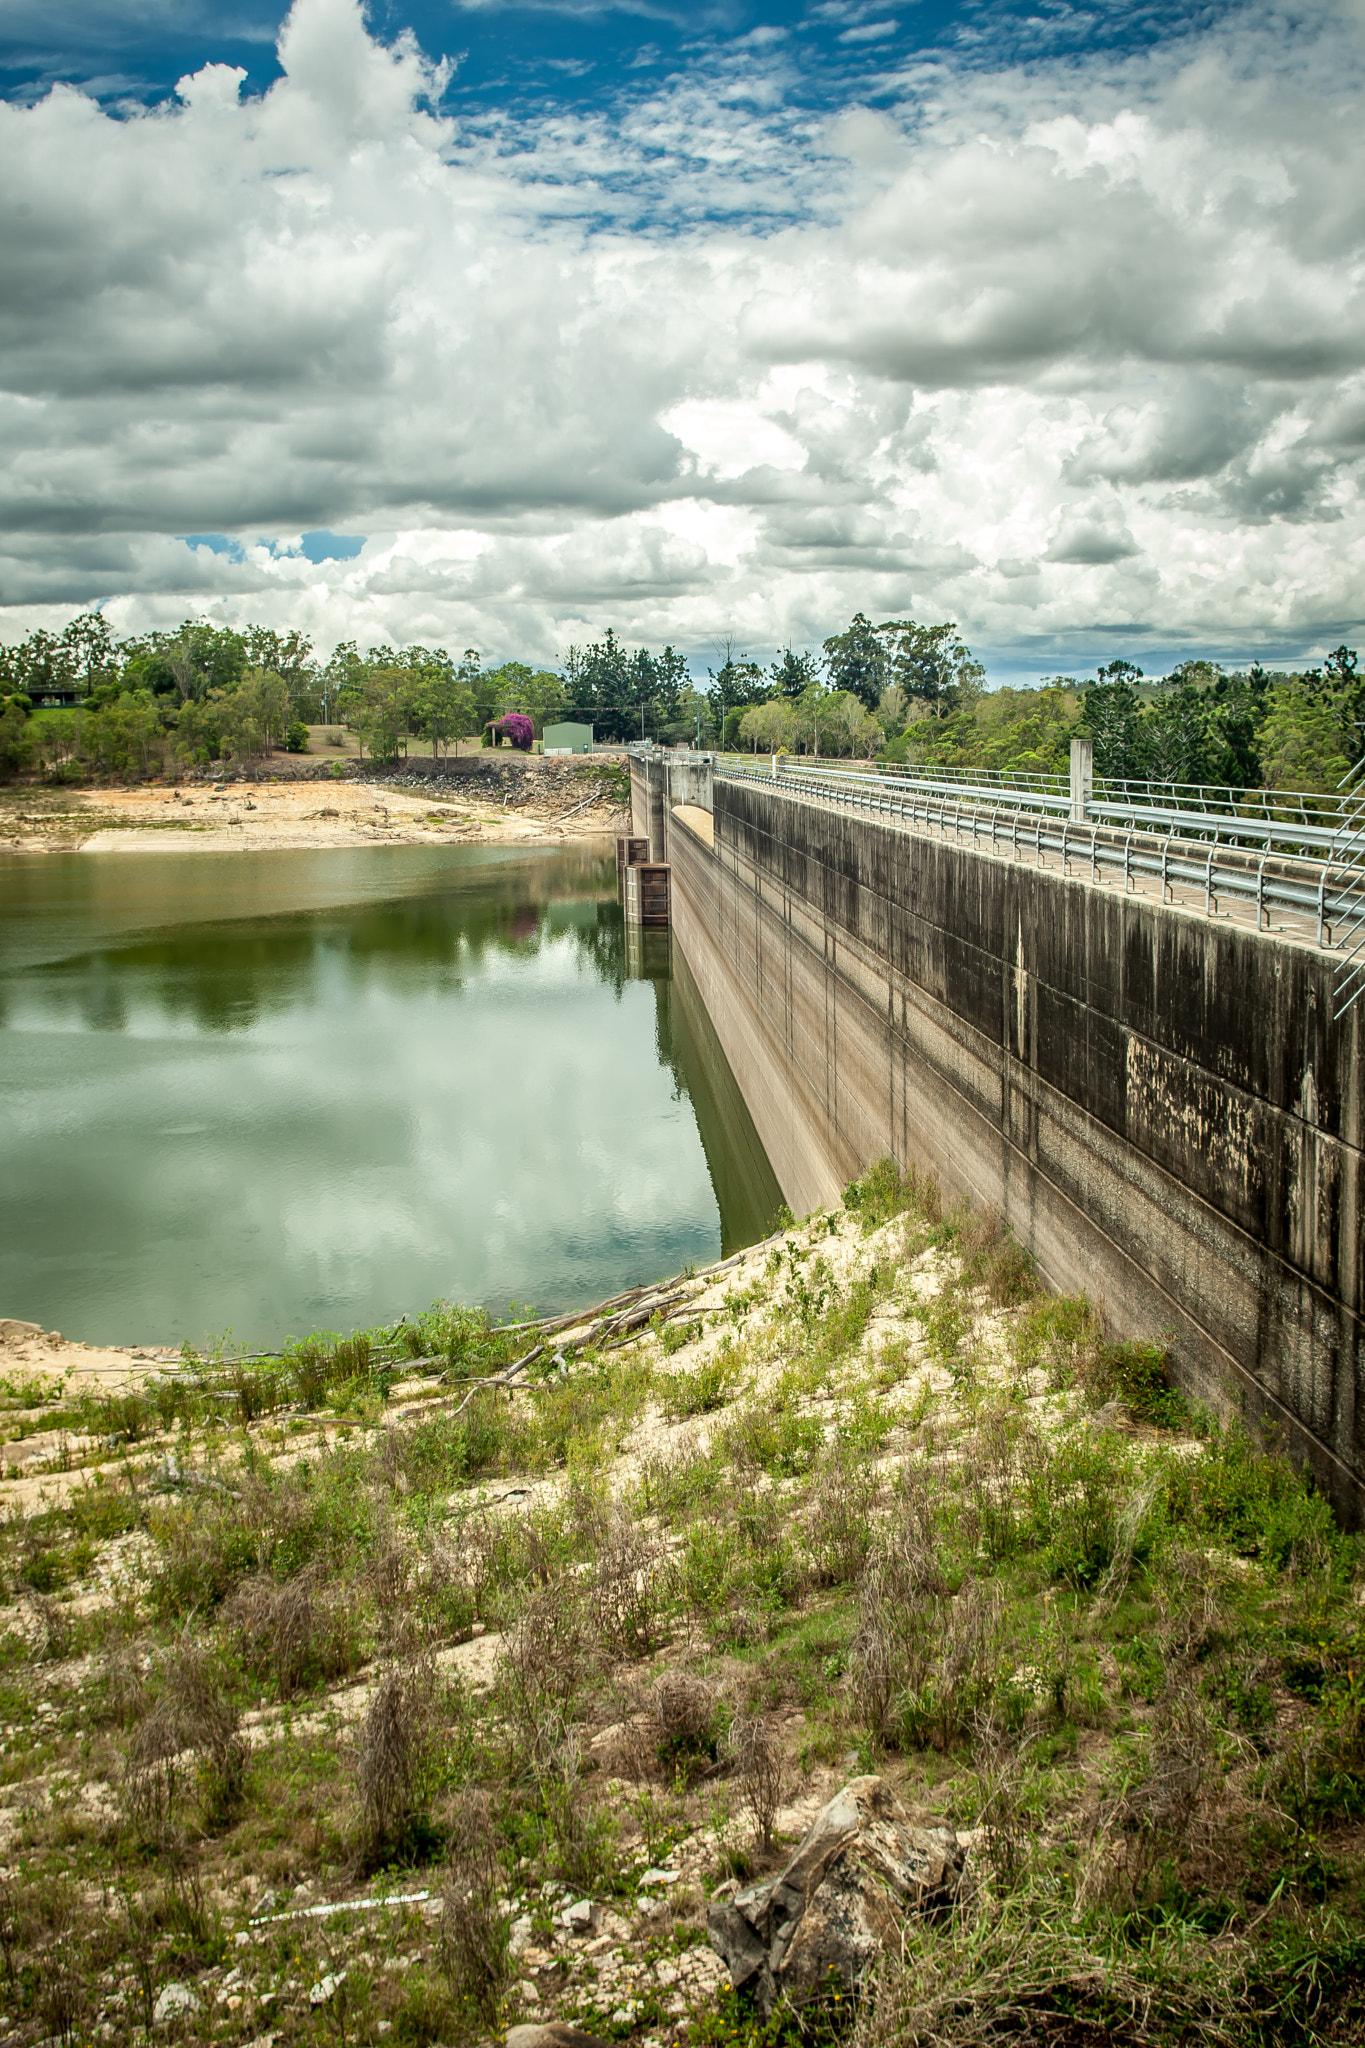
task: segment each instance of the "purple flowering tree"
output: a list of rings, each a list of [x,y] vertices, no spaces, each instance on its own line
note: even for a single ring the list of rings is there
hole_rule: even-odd
[[[494,731],[498,739],[508,739],[513,747],[523,751],[531,751],[534,739],[534,729],[532,719],[524,713],[508,712],[495,724]]]

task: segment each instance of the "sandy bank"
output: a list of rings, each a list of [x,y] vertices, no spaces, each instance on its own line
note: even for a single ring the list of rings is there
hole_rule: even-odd
[[[381,782],[314,780],[139,788],[73,792],[44,803],[34,791],[13,798],[0,825],[0,851],[17,852],[56,850],[101,854],[134,851],[238,852],[385,844],[531,844],[600,836],[626,827],[612,794],[585,792],[579,779],[541,778],[529,792],[504,776],[488,776],[450,789],[435,783],[430,794]]]

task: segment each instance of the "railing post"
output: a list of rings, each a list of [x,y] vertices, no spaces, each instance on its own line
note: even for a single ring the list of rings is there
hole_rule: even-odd
[[[1092,739],[1073,739],[1070,744],[1070,817],[1073,822],[1082,823],[1087,821],[1093,801],[1094,769],[1093,762],[1094,744]]]

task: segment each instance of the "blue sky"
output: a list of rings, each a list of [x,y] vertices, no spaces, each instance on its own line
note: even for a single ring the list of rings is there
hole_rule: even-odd
[[[866,0],[714,0],[714,4],[667,4],[667,0],[596,4],[549,0],[538,6],[452,0],[376,0],[367,13],[374,32],[387,41],[409,30],[426,53],[455,67],[443,103],[453,111],[543,112],[550,107],[612,109],[660,77],[776,32],[790,57],[794,90],[813,109],[876,90],[886,68],[913,53],[950,54],[959,62],[1053,61],[1084,52],[1133,49],[1206,28],[1226,12],[1220,7],[1073,5],[1064,0],[976,0],[954,5],[941,0]],[[244,67],[247,92],[261,92],[281,75],[274,46],[287,9],[276,0],[238,0],[226,8],[189,0],[6,0],[0,7],[0,87],[9,98],[30,98],[58,79],[81,84],[105,99],[153,101],[173,93],[178,78],[212,60]]]
[[[871,0],[622,6],[298,1],[0,0],[0,268],[0,425],[11,458],[0,486],[0,636],[101,603],[125,629],[191,614],[304,625],[319,639],[431,639],[544,661],[604,629],[685,648],[703,667],[725,635],[757,653],[819,641],[853,613],[956,619],[999,679],[1080,670],[1121,651],[1153,670],[1192,653],[1285,660],[1359,635],[1365,563],[1365,203],[1361,8],[1351,0],[1305,8],[875,3]]]

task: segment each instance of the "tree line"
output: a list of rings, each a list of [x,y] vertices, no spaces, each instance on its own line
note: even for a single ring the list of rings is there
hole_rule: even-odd
[[[1154,680],[1125,657],[1108,661],[1090,678],[1052,676],[1033,688],[987,690],[985,671],[953,625],[896,618],[875,626],[862,612],[817,650],[786,648],[765,667],[724,638],[702,685],[676,649],[628,648],[610,627],[600,641],[568,648],[556,670],[512,660],[486,667],[479,650],[341,643],[324,659],[303,633],[187,620],[178,629],[119,640],[100,613],[82,614],[57,634],[41,629],[0,651],[0,770],[39,769],[60,777],[139,774],[306,748],[308,725],[344,725],[375,762],[393,762],[420,746],[438,756],[516,712],[529,718],[534,735],[565,719],[592,725],[599,741],[659,740],[759,751],[1065,774],[1071,737],[1093,736],[1097,773],[1111,777],[1330,791],[1365,755],[1365,690],[1354,651],[1341,645],[1318,667],[1281,673],[1191,661]]]
[[[1127,658],[1110,660],[1090,680],[1057,675],[1030,689],[1000,688],[960,703],[942,718],[908,722],[883,750],[883,758],[941,766],[1066,774],[1072,737],[1092,737],[1097,775],[1117,779],[1328,793],[1336,791],[1365,758],[1365,688],[1355,651],[1342,644],[1320,666],[1276,672],[1257,664],[1234,671],[1204,660],[1183,662],[1162,677],[1148,678]]]

